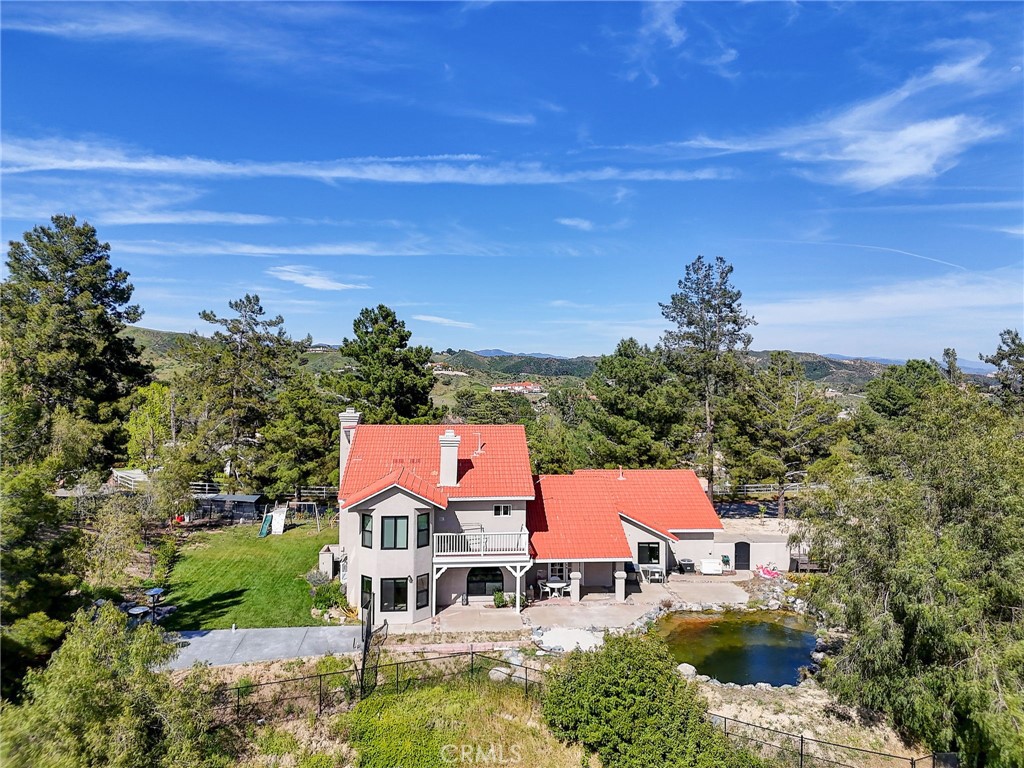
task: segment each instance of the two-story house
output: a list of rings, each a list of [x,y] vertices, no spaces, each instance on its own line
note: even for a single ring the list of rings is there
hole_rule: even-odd
[[[392,623],[412,623],[431,618],[439,608],[461,601],[490,600],[496,589],[513,595],[518,610],[524,591],[542,579],[572,583],[575,590],[613,590],[623,598],[626,564],[671,570],[678,558],[710,557],[721,524],[693,472],[682,470],[582,470],[568,476],[532,476],[524,428],[520,425],[361,425],[359,414],[351,409],[341,414],[340,467],[340,544],[347,561],[347,597],[351,605],[366,605],[372,594],[375,615]]]

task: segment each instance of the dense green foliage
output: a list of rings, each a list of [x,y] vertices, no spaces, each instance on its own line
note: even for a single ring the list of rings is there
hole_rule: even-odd
[[[853,634],[843,650],[823,671],[824,680],[843,700],[888,714],[899,728],[935,749],[961,751],[965,765],[1007,768],[1024,764],[1024,492],[1024,420],[978,395],[921,375],[921,365],[907,366],[910,370],[894,372],[891,381],[929,382],[908,398],[894,386],[884,389],[899,396],[877,400],[898,418],[864,417],[854,443],[829,477],[829,487],[810,502],[812,553],[831,567],[829,575],[817,580],[813,598],[831,623],[846,626]]]
[[[354,339],[345,339],[340,351],[356,361],[357,370],[339,376],[332,387],[361,412],[366,423],[384,424],[395,423],[429,423],[440,416],[431,403],[430,394],[434,379],[433,375],[426,367],[433,350],[424,346],[408,346],[412,334],[390,308],[380,304],[377,308],[364,308],[353,323]]]
[[[1000,344],[992,355],[980,355],[980,360],[997,367],[996,377],[1000,385],[1000,396],[1008,406],[1017,408],[1024,407],[1024,342],[1019,331],[1015,329],[1005,329],[1000,335]]]
[[[143,314],[138,306],[130,304],[133,288],[125,271],[111,267],[109,244],[99,242],[95,229],[86,222],[79,226],[73,216],[53,216],[52,227],[38,226],[24,234],[24,242],[11,241],[6,262],[9,275],[0,286],[0,412],[4,433],[4,466],[48,459],[60,438],[58,420],[72,423],[70,429],[88,435],[90,446],[64,469],[106,468],[119,451],[120,400],[146,379],[148,370],[140,361],[139,352],[131,340],[119,334],[127,323],[136,322]]]
[[[763,760],[735,747],[707,720],[707,704],[698,694],[696,685],[679,676],[665,643],[654,635],[635,636],[606,636],[604,646],[592,651],[573,651],[553,673],[545,689],[543,707],[545,719],[554,732],[566,741],[581,743],[587,750],[598,753],[605,768],[646,768],[653,765],[677,768],[743,768],[767,765]]]
[[[794,357],[784,352],[773,352],[767,367],[757,369],[739,380],[728,405],[729,416],[723,443],[734,467],[734,477],[741,482],[771,482],[779,485],[778,501],[780,517],[785,515],[785,484],[801,480],[814,462],[826,458],[842,434],[844,423],[838,420],[839,408],[804,378],[803,369]]]
[[[156,671],[158,666],[172,657],[177,650],[160,629],[147,624],[130,631],[126,616],[111,605],[77,614],[64,642],[43,671],[28,674],[24,704],[5,707],[1,717],[0,749],[4,765],[13,768],[111,766],[122,768],[194,768],[231,765],[213,723],[212,706],[216,688],[207,669],[199,667],[183,678],[172,682],[169,673]]]

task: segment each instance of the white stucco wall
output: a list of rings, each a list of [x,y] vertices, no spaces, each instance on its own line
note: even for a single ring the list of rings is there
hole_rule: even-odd
[[[691,532],[689,533],[677,533],[678,541],[670,543],[676,560],[687,558],[697,563],[701,560],[714,556],[714,532]]]
[[[624,533],[629,544],[633,563],[638,563],[638,543],[655,542],[659,544],[659,565],[663,568],[675,567],[675,560],[668,542],[664,538],[633,524],[627,520],[620,518],[622,522]]]

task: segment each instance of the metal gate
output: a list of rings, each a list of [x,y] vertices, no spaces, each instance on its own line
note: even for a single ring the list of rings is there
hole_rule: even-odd
[[[360,670],[360,697],[366,697],[376,688],[378,668],[382,645],[386,641],[388,633],[388,625],[387,620],[378,628],[373,628],[373,607],[375,603],[375,596],[371,591],[363,605],[364,616],[363,633],[362,662]]]
[[[738,571],[743,570],[750,570],[750,544],[747,542],[736,542],[735,546],[734,569]]]

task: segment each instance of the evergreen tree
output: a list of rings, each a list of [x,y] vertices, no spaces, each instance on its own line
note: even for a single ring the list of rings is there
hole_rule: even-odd
[[[586,387],[595,399],[583,401],[579,406],[589,429],[584,431],[590,435],[586,448],[594,465],[612,468],[619,466],[634,468],[676,466],[694,430],[686,422],[687,407],[692,405],[692,399],[665,363],[663,351],[659,348],[651,348],[630,338],[619,341],[614,354],[600,357]]]
[[[663,338],[664,347],[672,354],[671,363],[680,374],[692,380],[703,406],[703,442],[706,452],[705,475],[708,481],[708,495],[713,498],[714,490],[717,423],[721,410],[723,393],[740,371],[739,353],[747,351],[753,337],[745,329],[755,324],[755,320],[743,311],[740,301],[742,294],[729,280],[734,268],[720,256],[712,263],[699,256],[685,268],[685,277],[678,282],[679,292],[672,295],[669,304],[660,304],[664,317],[677,327],[666,331]]]
[[[171,438],[171,413],[173,392],[167,384],[160,382],[154,382],[139,389],[129,398],[130,412],[126,425],[128,463],[130,467],[151,470],[160,465],[160,454],[163,447]]]
[[[264,320],[265,312],[258,295],[247,295],[228,304],[235,316],[221,318],[211,311],[200,312],[201,319],[220,327],[209,339],[193,333],[177,354],[187,367],[187,372],[176,380],[176,389],[188,394],[193,419],[192,452],[196,459],[196,472],[210,471],[212,463],[220,463],[227,490],[258,489],[262,480],[257,471],[263,462],[260,432],[270,420],[273,398],[297,372],[300,355],[311,343],[310,337],[295,342],[285,333],[282,316]]]
[[[776,483],[780,488],[777,498],[780,517],[784,517],[786,485],[802,478],[814,461],[826,458],[842,433],[842,423],[837,418],[839,409],[836,404],[825,399],[805,376],[803,366],[788,352],[775,351],[771,353],[768,366],[755,371],[745,380],[732,399],[725,442],[732,458],[738,465],[734,471],[742,480]]]
[[[379,424],[428,423],[440,419],[440,412],[433,406],[430,395],[435,376],[425,367],[433,351],[427,346],[408,346],[411,334],[392,309],[382,304],[373,308],[363,308],[353,324],[354,338],[344,340],[340,352],[356,361],[358,369],[335,379],[331,386],[362,413],[365,422]]]
[[[933,388],[942,386],[946,383],[937,365],[923,360],[908,360],[905,365],[890,366],[879,377],[867,383],[865,390],[868,405],[879,415],[891,419],[902,417]]]
[[[1006,329],[1000,333],[1000,344],[992,355],[979,355],[980,360],[997,367],[996,377],[1000,385],[1000,397],[1009,408],[1024,408],[1024,343],[1018,330]]]
[[[86,222],[79,226],[73,216],[52,216],[52,227],[38,226],[23,235],[23,242],[11,241],[7,257],[8,278],[0,285],[0,404],[4,435],[3,464],[10,466],[51,456],[55,414],[62,413],[93,433],[97,441],[85,458],[89,468],[107,468],[120,450],[118,401],[147,379],[148,372],[133,341],[120,333],[127,323],[138,322],[143,312],[130,302],[133,290],[126,271],[111,267],[109,244],[99,242],[95,229]]]
[[[300,371],[278,395],[274,403],[274,417],[262,431],[264,441],[263,450],[265,464],[261,473],[273,481],[269,489],[272,494],[292,493],[298,500],[300,489],[305,486],[337,484],[339,470],[337,460],[339,433],[338,411],[344,407],[340,404],[338,396],[320,387],[314,375]]]

